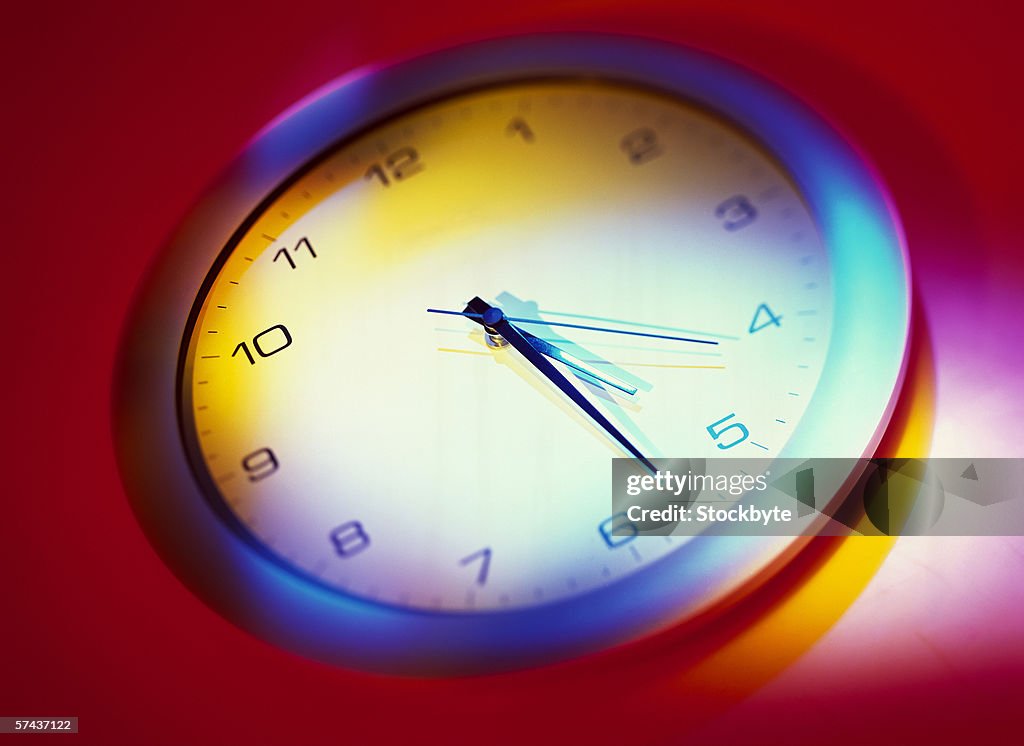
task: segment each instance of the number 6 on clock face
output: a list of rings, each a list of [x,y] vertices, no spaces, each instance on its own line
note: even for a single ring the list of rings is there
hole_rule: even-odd
[[[117,428],[121,469],[141,523],[166,560],[197,593],[235,622],[284,647],[340,665],[400,673],[470,673],[546,663],[625,642],[699,614],[738,590],[762,582],[795,547],[793,537],[648,537],[609,506],[609,458],[870,455],[883,430],[901,378],[909,319],[908,276],[899,230],[881,187],[851,148],[813,113],[767,82],[697,52],[641,40],[587,35],[527,37],[461,47],[370,72],[324,90],[261,134],[168,247],[132,319],[121,362]]]

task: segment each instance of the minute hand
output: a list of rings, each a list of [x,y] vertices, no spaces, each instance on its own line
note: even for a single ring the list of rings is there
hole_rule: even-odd
[[[594,368],[583,361],[576,358],[554,345],[525,331],[519,330],[522,334],[533,347],[546,356],[554,359],[603,383],[630,395],[634,395],[637,391],[637,387],[621,381]]]
[[[640,461],[652,472],[657,470],[630,441],[582,394],[527,340],[519,330],[506,319],[503,312],[499,309],[489,306],[482,316],[482,321],[497,332],[535,367],[620,444],[623,448]]]

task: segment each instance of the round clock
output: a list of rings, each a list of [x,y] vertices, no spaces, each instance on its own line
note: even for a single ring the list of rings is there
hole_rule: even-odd
[[[345,77],[297,104],[260,133],[181,227],[144,287],[127,332],[115,393],[120,464],[136,514],[163,557],[188,586],[232,621],[287,649],[340,665],[406,674],[474,673],[541,664],[616,645],[685,620],[769,575],[802,546],[796,537],[618,536],[609,495],[613,457],[870,456],[885,426],[901,381],[909,324],[908,271],[898,223],[876,178],[855,151],[816,115],[777,87],[717,58],[660,43],[620,37],[547,35],[476,43]]]

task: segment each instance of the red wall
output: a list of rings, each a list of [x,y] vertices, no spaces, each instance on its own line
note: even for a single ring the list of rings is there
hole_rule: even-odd
[[[1,649],[0,715],[78,715],[85,742],[335,743],[418,739],[484,743],[524,738],[538,742],[621,742],[634,737],[674,744],[686,729],[687,703],[663,699],[680,727],[672,734],[615,712],[614,669],[605,688],[521,676],[469,683],[398,681],[341,672],[285,654],[235,629],[195,599],[160,562],[135,524],[118,480],[110,435],[109,390],[118,334],[138,280],[164,239],[212,178],[261,126],[302,95],[351,67],[465,39],[537,29],[601,29],[656,35],[716,51],[774,78],[821,109],[871,154],[894,193],[914,255],[925,255],[936,245],[961,247],[933,259],[940,271],[984,279],[983,262],[1019,250],[1022,97],[1020,27],[1009,15],[1012,2],[729,2],[554,2],[547,0],[460,4],[448,2],[245,2],[232,9],[207,2],[119,3],[7,4],[3,13],[3,171],[4,348],[3,506],[0,528]],[[982,743],[1002,725],[974,715],[960,698],[940,694],[938,702],[909,698],[905,722],[885,726],[941,742],[943,729],[923,713],[957,710]],[[762,723],[755,741],[785,740],[799,728],[798,709]],[[860,730],[836,729],[838,740],[873,733],[870,721]]]

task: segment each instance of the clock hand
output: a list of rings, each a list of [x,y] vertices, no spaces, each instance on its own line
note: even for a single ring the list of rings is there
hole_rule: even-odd
[[[521,333],[539,352],[629,395],[635,395],[637,387],[614,377],[595,368],[558,347],[528,332],[520,330]],[[466,317],[487,328],[481,319],[482,313],[475,313],[472,309],[477,307],[478,302],[489,308],[485,302],[476,298],[467,307]]]
[[[637,387],[620,380],[593,367],[552,344],[527,332],[520,330],[521,334],[541,353],[629,395],[635,395]]]
[[[629,440],[581,393],[572,385],[566,377],[533,346],[523,333],[508,321],[501,310],[491,306],[479,298],[474,298],[469,305],[473,313],[482,310],[480,320],[487,327],[493,329],[518,351],[536,368],[609,434],[627,451],[653,473],[657,470]]]
[[[719,345],[718,341],[666,335],[586,325],[513,317],[506,317],[508,321],[520,324],[535,324],[556,327],[560,327],[644,337],[711,345]],[[428,308],[426,312],[440,314],[462,316],[476,320],[480,319],[480,314],[467,311],[457,311]]]

